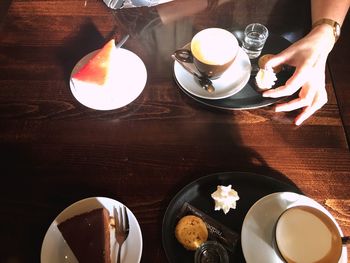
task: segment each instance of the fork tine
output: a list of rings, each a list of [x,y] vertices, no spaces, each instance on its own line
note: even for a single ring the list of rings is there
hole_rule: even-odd
[[[119,207],[119,213],[120,221],[119,228],[120,226],[120,231],[124,231],[124,223],[123,212],[121,207]]]
[[[129,230],[129,220],[127,210],[125,206],[124,207],[124,213],[125,229],[126,235],[128,234]]]

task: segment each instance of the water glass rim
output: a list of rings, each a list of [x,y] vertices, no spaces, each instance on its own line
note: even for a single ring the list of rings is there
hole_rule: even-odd
[[[253,31],[257,31],[262,34],[267,38],[267,37],[269,33],[267,27],[262,24],[258,23],[252,23],[248,25],[247,25],[244,31],[245,35],[246,34],[249,32]]]

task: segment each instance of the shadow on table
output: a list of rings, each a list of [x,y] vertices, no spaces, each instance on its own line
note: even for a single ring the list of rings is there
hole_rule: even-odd
[[[78,61],[91,52],[98,49],[102,47],[105,42],[105,38],[104,38],[91,20],[92,19],[87,19],[83,25],[81,25],[79,30],[77,34],[72,36],[66,40],[66,43],[60,47],[57,52],[57,59],[60,63],[64,71],[64,75],[67,82],[69,82],[71,72]]]
[[[35,171],[35,167],[39,164],[34,161],[33,154],[33,146],[30,144],[0,144],[0,159],[1,175],[0,198],[2,214],[0,221],[0,232],[1,234],[0,245],[2,252],[0,255],[0,262],[8,263],[17,262],[38,262],[38,255],[40,252],[41,238],[44,234],[44,230],[41,221],[37,219],[44,216],[47,207],[42,201],[42,189],[35,179],[38,176]]]
[[[0,3],[0,29],[2,28],[3,22],[5,19],[9,8],[11,4],[12,0],[2,0]]]

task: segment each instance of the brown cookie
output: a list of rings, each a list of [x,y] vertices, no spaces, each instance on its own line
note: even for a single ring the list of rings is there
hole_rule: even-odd
[[[264,69],[265,67],[266,62],[275,55],[271,54],[266,54],[262,56],[261,56],[258,61],[258,65],[260,69]],[[278,66],[272,69],[275,71],[273,72],[277,74],[278,73],[282,70],[283,65],[280,65]]]
[[[208,231],[206,226],[204,222],[201,218],[192,215],[188,215],[180,219],[175,229],[175,235],[177,239],[186,249],[191,250],[195,250],[204,242],[208,239]]]

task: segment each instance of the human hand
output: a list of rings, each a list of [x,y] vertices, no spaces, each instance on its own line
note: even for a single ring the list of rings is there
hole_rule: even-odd
[[[330,27],[326,25],[314,28],[309,34],[280,53],[274,56],[265,63],[265,68],[273,68],[277,66],[285,64],[295,67],[295,71],[291,78],[283,86],[263,92],[263,96],[275,98],[292,95],[300,89],[298,94],[298,98],[292,100],[288,102],[277,105],[275,112],[290,111],[303,108],[302,112],[295,118],[295,124],[299,125],[313,114],[325,104],[327,103],[327,93],[325,87],[325,67],[327,58],[329,53],[332,49],[334,44],[334,37]]]

